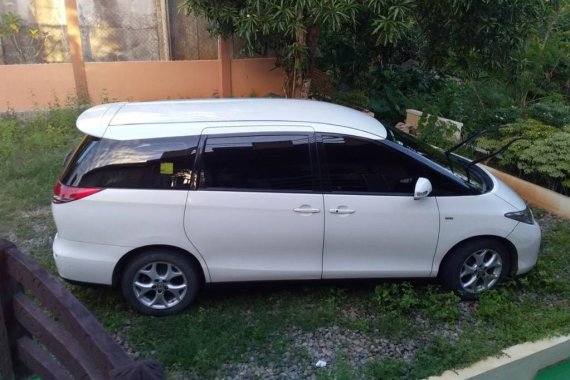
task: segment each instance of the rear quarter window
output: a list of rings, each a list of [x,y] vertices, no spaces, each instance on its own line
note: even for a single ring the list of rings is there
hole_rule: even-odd
[[[61,182],[67,186],[86,187],[162,189],[186,189],[190,188],[192,173],[199,136],[130,140],[125,141],[95,138],[88,135],[82,142],[69,162],[61,178]]]

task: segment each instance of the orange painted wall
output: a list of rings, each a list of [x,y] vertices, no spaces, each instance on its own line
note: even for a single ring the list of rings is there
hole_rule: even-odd
[[[103,101],[150,100],[164,99],[197,98],[211,97],[218,93],[219,83],[218,75],[219,65],[218,60],[197,60],[193,61],[146,61],[85,63],[88,89],[92,102],[99,103]]]
[[[48,108],[56,103],[65,104],[68,97],[75,97],[75,86],[72,65],[69,63],[53,63],[48,64],[6,65],[0,65],[0,112],[12,109],[17,110],[24,110],[43,109]]]
[[[86,78],[91,101],[96,104],[106,101],[148,100],[190,98],[208,98],[220,95],[220,60],[196,60],[194,61],[145,61],[85,63]],[[74,98],[76,91],[72,66],[68,63],[58,64],[24,65],[0,65],[0,112],[11,109],[18,110],[47,109],[56,103],[65,104],[68,97]],[[282,96],[283,71],[274,68],[274,59],[262,58],[258,59],[231,59],[231,88],[234,97],[264,96],[271,92]]]
[[[251,58],[249,59],[232,59],[231,64],[232,96],[236,97],[249,97],[254,94],[257,96],[264,96],[269,93],[273,93],[279,95],[283,95],[283,73],[281,69],[275,68],[275,58]]]

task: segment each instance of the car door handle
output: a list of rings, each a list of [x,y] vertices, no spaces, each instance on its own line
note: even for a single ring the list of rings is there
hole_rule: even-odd
[[[355,212],[355,210],[346,208],[333,208],[329,209],[329,212],[335,214],[354,214]]]
[[[298,213],[310,214],[319,213],[321,210],[317,208],[312,208],[309,206],[300,206],[302,207],[295,208],[292,210]]]

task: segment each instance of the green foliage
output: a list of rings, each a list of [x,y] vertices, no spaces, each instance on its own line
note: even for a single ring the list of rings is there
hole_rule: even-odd
[[[492,69],[502,65],[510,59],[511,52],[524,44],[526,38],[540,21],[545,8],[545,2],[541,0],[485,0],[481,1],[467,0],[438,0],[434,1],[419,2],[418,22],[427,40],[425,55],[432,64],[452,63],[457,66],[467,71],[483,65]]]
[[[429,144],[443,148],[450,148],[456,144],[455,136],[460,132],[458,127],[455,124],[438,120],[438,115],[430,114],[428,109],[423,113],[419,121],[418,128],[418,135],[419,139]]]
[[[283,67],[291,80],[290,95],[299,96],[294,90],[297,83],[296,77],[302,78],[306,75],[310,65],[315,57],[319,30],[337,32],[344,28],[355,28],[357,13],[363,10],[362,4],[355,0],[326,1],[306,0],[299,1],[285,0],[251,0],[238,2],[229,0],[214,1],[204,0],[184,0],[179,3],[179,8],[187,13],[192,12],[206,18],[212,26],[210,30],[212,34],[228,37],[232,34],[240,38],[244,43],[244,49],[249,54],[253,54],[265,47],[271,47],[276,51],[279,65]]]
[[[376,41],[377,45],[385,46],[394,45],[398,43],[406,37],[410,36],[414,30],[415,26],[415,19],[416,1],[412,0],[367,0],[371,14],[372,23],[371,24],[372,35],[376,37]]]
[[[512,107],[513,101],[505,84],[491,78],[483,78],[476,80],[459,80],[452,78],[444,78],[439,88],[428,98],[421,99],[417,101],[421,110],[428,109],[434,114],[464,123],[462,133],[467,136],[488,128],[500,125],[517,120],[520,116],[520,110]]]
[[[476,362],[481,356],[485,357],[498,353],[499,345],[493,341],[493,336],[487,331],[483,331],[479,329],[476,337],[473,333],[467,332],[463,333],[460,340],[456,342],[442,337],[437,337],[416,353],[414,363],[410,366],[408,374],[403,378],[412,379],[423,379],[435,374],[440,374],[448,369],[457,369]]]
[[[517,123],[510,124],[500,130],[498,134],[480,139],[477,145],[481,148],[491,151],[495,151],[499,149],[515,137],[521,137],[525,140],[514,142],[509,149],[503,153],[501,160],[497,162],[502,167],[516,174],[522,174],[527,178],[537,183],[542,184],[556,191],[567,194],[570,183],[570,128],[566,127],[561,130],[531,119],[528,119]]]
[[[567,89],[567,81],[570,75],[570,2],[566,0],[556,0],[545,3],[545,11],[542,16],[540,25],[527,40],[525,47],[514,54],[511,63],[504,73],[504,78],[511,82],[519,104],[524,105],[529,101],[564,93]]]
[[[10,12],[0,13],[0,36],[8,39],[12,44],[16,50],[18,59],[18,63],[27,63],[34,60],[42,53],[47,41],[51,38],[50,34],[39,29],[30,27],[24,25],[20,16]],[[0,64],[3,63],[0,57]]]
[[[484,293],[479,296],[479,306],[477,310],[477,317],[484,321],[491,322],[498,318],[502,318],[508,313],[512,314],[514,305],[511,293],[504,289],[497,290],[492,290]]]
[[[403,314],[407,313],[419,305],[420,301],[416,293],[411,284],[407,282],[404,282],[400,284],[395,283],[379,285],[374,289],[374,300],[379,308],[388,312],[397,312]]]
[[[369,89],[369,107],[382,121],[393,124],[403,120],[406,108],[415,108],[414,103],[409,99],[425,97],[429,97],[442,83],[429,72],[419,67],[415,66],[406,69],[398,65],[383,66],[371,66],[367,72],[358,80],[359,85]]]
[[[524,174],[540,178],[555,185],[560,182],[564,188],[570,188],[570,127],[563,131],[557,132],[542,140],[537,141],[524,150],[519,152],[517,166]]]
[[[352,90],[354,91],[345,91],[341,92],[341,91],[334,93],[332,98],[333,102],[347,106],[355,108],[363,109],[367,108],[369,104],[369,100],[367,96],[364,92],[360,91]]]
[[[423,312],[430,320],[438,322],[454,322],[458,320],[460,316],[459,305],[461,301],[460,297],[452,292],[442,292],[439,288],[432,286],[428,286],[424,291],[424,292],[421,296],[421,309]]]
[[[401,315],[407,315],[413,311],[421,312],[431,319],[439,322],[443,321],[450,322],[456,321],[459,316],[459,308],[460,298],[452,292],[442,292],[431,286],[426,287],[420,290],[416,290],[408,281],[401,283],[388,283],[377,286],[374,291],[374,301],[380,309],[386,312]]]
[[[566,125],[570,125],[570,105],[559,102],[540,102],[534,104],[528,108],[528,115],[532,118],[537,120],[543,123],[561,128]]]
[[[391,358],[384,358],[370,363],[366,369],[366,372],[369,378],[376,379],[401,379],[406,378],[409,372],[409,365],[403,361]]]
[[[392,125],[403,120],[405,116],[405,110],[409,108],[421,110],[430,114],[462,122],[464,126],[462,132],[465,137],[481,130],[516,121],[522,117],[522,110],[513,106],[514,100],[506,84],[494,79],[463,80],[453,77],[440,75],[433,71],[418,66],[406,67],[399,65],[389,65],[385,66],[372,66],[356,80],[356,88],[368,89],[364,91],[369,97],[369,109],[375,112],[377,119]]]
[[[66,152],[77,142],[78,134],[75,128],[75,120],[81,110],[77,108],[55,109],[39,115],[26,122],[14,117],[0,119],[0,161],[4,164],[0,165],[0,178],[2,178],[2,190],[0,194],[0,210],[4,210],[4,217],[10,216],[9,210],[14,210],[21,207],[41,204],[50,198],[52,185],[59,171]],[[49,186],[45,187],[46,182]]]
[[[533,290],[542,295],[546,295],[553,294],[570,296],[570,283],[567,279],[570,272],[570,252],[567,247],[570,247],[570,223],[557,223],[549,229],[548,233],[543,235],[543,249],[537,263],[536,267],[526,276],[518,279],[514,285],[519,287],[522,286]]]
[[[521,1],[514,2],[505,0],[495,1],[486,0],[475,5],[472,0],[441,0],[434,2],[421,2],[413,0],[251,0],[234,1],[230,0],[181,0],[178,9],[205,17],[211,25],[210,33],[227,37],[234,35],[243,40],[246,53],[252,54],[269,46],[276,51],[279,63],[288,74],[288,78],[307,75],[319,52],[317,48],[320,35],[340,41],[349,41],[361,45],[354,49],[368,58],[368,63],[379,62],[381,67],[393,57],[410,56],[410,52],[421,45],[423,55],[418,57],[430,64],[439,64],[442,59],[448,59],[463,69],[478,67],[486,63],[493,67],[503,64],[522,43],[538,21],[544,8],[543,0]],[[321,44],[326,50],[330,49],[329,44]]]

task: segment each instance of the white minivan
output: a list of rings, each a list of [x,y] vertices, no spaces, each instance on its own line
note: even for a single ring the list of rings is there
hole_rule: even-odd
[[[309,100],[263,99],[218,99],[105,104],[88,109],[77,119],[77,127],[87,135],[66,161],[66,167],[54,189],[53,212],[58,231],[53,244],[54,257],[60,276],[71,281],[119,286],[127,302],[139,312],[160,316],[180,311],[191,303],[204,283],[244,281],[358,278],[439,277],[444,286],[468,298],[496,286],[504,277],[525,273],[536,264],[541,232],[526,204],[511,189],[480,166],[450,152],[443,153],[387,128],[369,115],[342,106]]]

